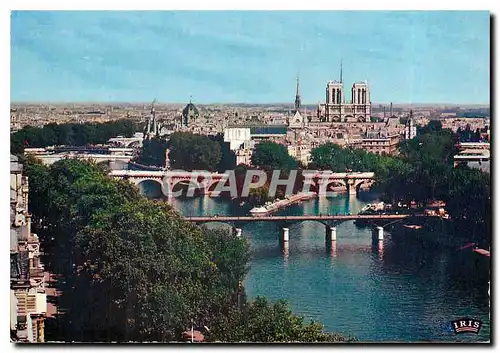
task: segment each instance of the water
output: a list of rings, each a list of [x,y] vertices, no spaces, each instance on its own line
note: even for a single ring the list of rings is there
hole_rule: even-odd
[[[420,244],[393,241],[391,234],[386,232],[382,244],[372,244],[371,229],[356,227],[352,221],[337,225],[337,245],[328,251],[325,246],[325,226],[315,222],[304,222],[290,226],[289,252],[283,254],[278,245],[279,225],[266,222],[247,223],[243,228],[242,235],[249,240],[252,252],[251,267],[244,284],[249,297],[264,296],[274,300],[283,298],[287,300],[295,313],[322,322],[326,330],[351,335],[362,341],[488,341],[490,336],[488,285],[489,264],[471,251],[460,251],[455,249],[423,248]],[[309,200],[277,213],[285,215],[297,215],[357,212],[366,204],[373,201],[373,196],[366,195],[364,200],[346,196]],[[221,199],[206,197],[173,200],[173,206],[186,216],[212,215],[244,215],[248,210]],[[454,335],[449,321],[462,317],[469,317],[483,320],[483,327],[478,335],[469,333]]]

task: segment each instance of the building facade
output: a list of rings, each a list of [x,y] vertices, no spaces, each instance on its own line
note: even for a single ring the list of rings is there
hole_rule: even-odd
[[[11,155],[10,169],[11,191],[10,202],[11,208],[10,217],[11,221],[10,238],[10,287],[11,309],[10,324],[11,340],[17,342],[23,342],[40,343],[45,341],[44,334],[45,319],[47,312],[47,303],[45,287],[45,274],[43,265],[40,260],[40,243],[37,235],[31,232],[31,217],[28,211],[28,178],[23,175],[23,167],[16,156]]]
[[[324,122],[370,122],[371,112],[370,89],[367,82],[357,82],[352,85],[350,101],[346,103],[343,81],[328,81],[326,89],[326,99],[324,104],[319,104],[317,112],[319,121]]]
[[[398,145],[400,141],[400,134],[389,134],[383,131],[368,131],[362,135],[362,138],[358,140],[348,144],[348,146],[355,148],[359,148],[371,153],[379,154],[383,154],[394,155],[398,153]]]

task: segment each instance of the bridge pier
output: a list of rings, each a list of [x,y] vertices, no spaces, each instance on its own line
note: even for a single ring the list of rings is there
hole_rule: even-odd
[[[332,241],[329,248],[327,248],[327,253],[328,251],[332,259],[337,257],[337,241]]]
[[[241,237],[242,235],[242,229],[240,228],[235,228],[234,231],[234,235],[235,233],[236,237]]]
[[[289,228],[282,227],[280,233],[280,244],[282,248],[288,248],[289,242]]]
[[[325,239],[327,246],[330,246],[332,242],[337,240],[337,231],[336,227],[334,227],[326,226]]]
[[[384,228],[379,226],[376,226],[372,231],[372,235],[374,240],[383,241],[384,239]]]

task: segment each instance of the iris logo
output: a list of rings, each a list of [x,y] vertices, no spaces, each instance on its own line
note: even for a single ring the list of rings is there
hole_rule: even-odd
[[[464,333],[468,332],[478,334],[479,330],[481,329],[482,323],[480,320],[467,318],[463,318],[457,320],[451,321],[452,326],[455,333],[457,334]]]

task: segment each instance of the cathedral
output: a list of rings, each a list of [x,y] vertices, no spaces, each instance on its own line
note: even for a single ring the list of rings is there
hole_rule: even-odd
[[[335,80],[327,82],[326,95],[326,102],[323,104],[319,104],[317,113],[318,115],[318,119],[322,122],[370,122],[371,111],[370,90],[367,82],[357,82],[352,85],[351,92],[351,100],[347,103],[345,99],[343,83]]]
[[[346,102],[342,77],[342,65],[340,71],[340,81],[335,80],[327,82],[326,93],[326,100],[324,104],[318,104],[317,117],[320,122],[370,122],[371,112],[370,90],[367,82],[356,82],[352,85],[350,101]]]

